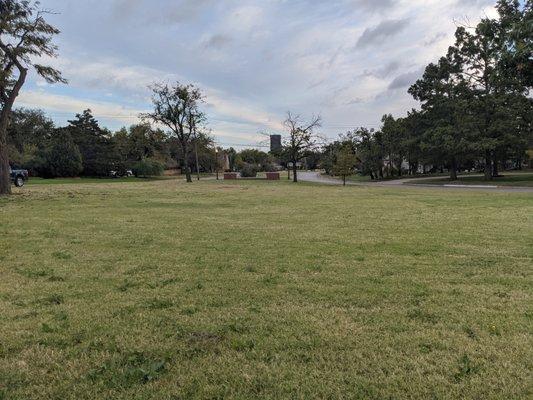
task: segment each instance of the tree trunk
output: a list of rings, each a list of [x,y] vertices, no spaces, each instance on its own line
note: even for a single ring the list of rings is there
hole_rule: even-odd
[[[494,177],[498,177],[499,174],[498,169],[498,161],[495,155],[493,159],[492,170],[492,176]]]
[[[0,195],[11,194],[11,179],[9,176],[9,161],[7,153],[7,129],[4,125],[4,121],[0,121]]]
[[[343,186],[346,186],[346,175],[343,175]]]
[[[7,195],[11,194],[11,184],[9,170],[9,162],[7,148],[7,129],[9,114],[5,108],[1,113],[0,120],[0,195]]]
[[[492,179],[492,175],[491,160],[490,151],[486,151],[485,159],[485,163],[484,174],[485,180],[490,180]]]
[[[182,173],[185,172],[187,182],[190,183],[192,182],[191,173],[188,160],[189,160],[189,153],[187,143],[182,143],[183,160],[182,165]]]
[[[457,163],[455,159],[454,158],[451,162],[450,171],[450,178],[453,182],[454,181],[458,179],[457,172]]]
[[[186,181],[187,183],[191,183],[192,182],[191,171],[187,161],[184,162],[184,166],[186,177]]]
[[[0,116],[0,195],[7,195],[11,194],[11,182],[9,172],[9,163],[7,147],[7,131],[9,120],[14,102],[18,95],[20,90],[25,82],[27,74],[27,69],[23,67],[17,59],[12,60],[19,70],[19,76],[8,98],[4,104]]]
[[[197,142],[195,139],[195,158],[196,166],[197,180],[200,181],[200,176],[199,163],[198,150],[197,146]]]
[[[298,182],[297,175],[297,167],[296,162],[293,162],[293,182],[296,183]]]

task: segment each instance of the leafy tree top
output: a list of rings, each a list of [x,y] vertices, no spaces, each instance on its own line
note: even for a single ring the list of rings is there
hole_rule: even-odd
[[[42,57],[55,57],[57,53],[57,46],[52,43],[53,37],[60,31],[45,21],[44,16],[51,12],[40,9],[40,3],[27,0],[0,0],[0,97],[2,108],[7,102],[12,104],[24,82],[28,72],[32,68],[49,83],[66,82],[59,71],[50,66],[41,64],[37,61]]]

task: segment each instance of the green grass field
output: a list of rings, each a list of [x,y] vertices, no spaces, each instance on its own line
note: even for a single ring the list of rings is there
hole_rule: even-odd
[[[491,399],[525,399],[533,396],[533,195],[526,193],[465,192],[399,188],[335,187],[260,181],[186,183],[175,180],[123,183],[91,182],[57,185],[29,185],[0,202],[0,399]]]
[[[425,180],[417,182],[410,182],[417,184],[439,184],[443,185],[448,184],[475,185],[488,185],[505,186],[528,187],[533,187],[533,173],[505,172],[500,177],[494,178],[490,181],[483,180],[483,177],[477,176],[459,176],[459,180],[452,181],[448,178],[439,178],[432,180]]]
[[[46,179],[35,177],[31,177],[26,184],[31,185],[46,185],[69,184],[76,184],[99,183],[125,183],[144,182],[148,182],[158,180],[166,180],[179,179],[181,178],[170,176],[162,176],[160,177],[156,177],[142,178],[132,177],[110,178],[93,178],[89,177],[75,178],[64,178]]]

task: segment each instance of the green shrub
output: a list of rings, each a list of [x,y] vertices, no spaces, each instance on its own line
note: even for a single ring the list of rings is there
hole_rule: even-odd
[[[259,168],[255,165],[246,163],[244,163],[241,168],[240,171],[241,177],[256,177]]]
[[[69,177],[76,177],[83,171],[82,157],[78,147],[68,135],[62,135],[51,142],[50,146],[40,151],[32,166],[35,171],[42,177],[46,178]]]
[[[277,172],[278,170],[276,167],[276,165],[272,163],[266,163],[262,165],[262,170],[265,172]]]
[[[145,159],[133,164],[132,171],[136,177],[160,176],[163,174],[164,168],[163,164],[156,160],[150,159]]]

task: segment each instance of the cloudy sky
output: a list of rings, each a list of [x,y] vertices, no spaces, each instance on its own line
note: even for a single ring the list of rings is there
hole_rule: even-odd
[[[420,76],[426,64],[437,59],[452,43],[456,24],[467,19],[473,23],[484,15],[494,15],[493,0],[122,0],[41,0],[42,6],[57,12],[48,19],[63,31],[56,41],[60,47],[60,57],[53,61],[69,81],[69,85],[49,85],[33,76],[20,96],[19,105],[44,108],[59,125],[86,108],[91,108],[103,125],[114,129],[137,122],[137,114],[150,108],[148,85],[156,81],[178,81],[199,85],[206,97],[205,107],[214,136],[220,144],[256,144],[265,139],[259,133],[279,131],[287,109],[305,116],[320,114],[323,118],[322,134],[331,137],[357,126],[378,127],[381,116],[386,112],[399,116],[417,105],[405,91]]]

